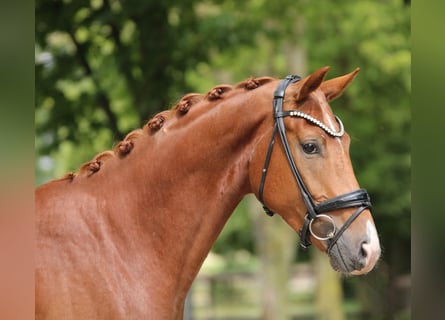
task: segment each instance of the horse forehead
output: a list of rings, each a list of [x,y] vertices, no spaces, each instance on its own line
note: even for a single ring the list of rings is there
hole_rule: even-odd
[[[316,118],[322,122],[329,128],[334,131],[338,130],[339,126],[336,120],[333,112],[323,92],[319,89],[316,89],[311,95],[313,99],[315,107],[313,111]]]
[[[333,113],[331,108],[323,92],[319,89],[318,89],[311,93],[311,95],[317,107],[318,108],[316,108],[319,113],[320,114],[316,114],[323,118],[319,120],[330,120],[330,121],[334,120],[333,117]]]

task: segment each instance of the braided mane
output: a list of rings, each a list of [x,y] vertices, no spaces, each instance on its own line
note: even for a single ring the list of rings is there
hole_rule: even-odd
[[[197,103],[205,100],[209,102],[215,101],[224,98],[225,94],[232,91],[237,90],[241,93],[246,91],[255,89],[275,79],[271,77],[265,77],[255,78],[251,77],[239,83],[234,86],[230,85],[218,85],[213,88],[206,94],[191,93],[184,96],[169,110],[162,111],[153,116],[143,127],[134,130],[127,134],[125,138],[114,146],[113,150],[107,150],[96,155],[92,160],[81,165],[78,173],[71,172],[64,175],[60,180],[67,180],[72,181],[76,176],[88,177],[98,172],[105,161],[111,158],[118,158],[122,159],[128,156],[131,152],[138,138],[144,135],[153,135],[160,130],[169,119],[185,116],[192,107]]]

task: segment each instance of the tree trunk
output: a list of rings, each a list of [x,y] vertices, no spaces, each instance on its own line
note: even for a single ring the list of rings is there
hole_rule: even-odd
[[[253,218],[255,229],[255,241],[257,253],[261,262],[261,270],[259,275],[261,286],[262,320],[275,320],[290,319],[290,315],[288,309],[288,283],[291,265],[295,258],[297,251],[298,240],[295,231],[290,228],[278,215],[271,217],[266,216],[260,204],[253,196],[248,196],[248,206]],[[289,73],[296,74],[303,76],[306,74],[306,56],[304,47],[294,42],[292,44],[288,43],[283,44],[283,53],[285,57],[287,68]],[[301,35],[303,32],[304,24],[303,20],[296,21],[297,34]],[[269,70],[268,73],[274,74],[276,70]],[[271,52],[272,58],[275,52]]]
[[[316,320],[344,320],[343,305],[343,295],[340,275],[333,270],[326,255],[316,249],[312,248],[313,252],[313,262],[317,278],[316,299]],[[283,50],[286,57],[287,64],[293,72],[305,78],[307,71],[307,65],[306,48],[298,43],[286,43]],[[295,28],[298,39],[304,37],[305,29],[305,20],[301,17],[296,19]]]
[[[333,270],[325,253],[321,252],[314,247],[312,249],[313,265],[317,276],[316,297],[316,319],[323,320],[341,320],[345,319],[343,308],[343,294],[341,282],[341,275],[337,272]]]
[[[259,202],[252,196],[248,196],[247,201],[249,210],[253,218],[254,224],[256,250],[261,262],[261,267],[259,277],[261,288],[262,320],[278,320],[289,319],[287,306],[288,302],[288,281],[291,264],[295,256],[297,240],[295,232],[277,215],[270,217],[266,216]]]

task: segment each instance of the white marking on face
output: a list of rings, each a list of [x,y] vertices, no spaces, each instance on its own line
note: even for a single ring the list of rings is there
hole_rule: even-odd
[[[335,118],[334,118],[330,116],[324,118],[327,118],[325,119],[318,119],[322,122],[325,122],[325,125],[332,130],[332,131],[337,132],[339,126]],[[326,102],[325,97],[323,93],[318,93],[318,91],[316,96],[319,103],[323,110],[323,114],[328,114],[330,113],[326,111],[330,109],[330,105]]]
[[[365,265],[363,269],[351,272],[351,274],[356,275],[364,274],[369,272],[372,270],[379,258],[381,253],[380,245],[378,236],[377,231],[373,223],[369,219],[366,223],[367,237],[368,235],[369,242],[362,245],[363,250],[366,252],[366,260]]]
[[[337,127],[340,127],[338,126],[340,125],[336,124],[336,120],[332,119],[330,118],[332,117],[328,117],[327,120],[327,125],[332,131],[336,132],[338,130]],[[334,122],[335,120],[335,124]]]

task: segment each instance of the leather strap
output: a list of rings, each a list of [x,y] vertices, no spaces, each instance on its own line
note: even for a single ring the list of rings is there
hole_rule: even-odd
[[[263,193],[266,179],[266,176],[270,161],[272,153],[275,140],[275,136],[277,131],[277,126],[275,123],[274,127],[266,156],[265,162],[263,167],[261,179],[259,189],[259,200],[263,205],[263,209],[267,215],[272,216],[274,215],[274,212],[264,205]]]
[[[265,205],[263,195],[266,178],[266,176],[270,161],[275,141],[275,137],[278,129],[278,123],[275,121],[274,127],[268,149],[266,156],[265,162],[263,167],[261,179],[259,189],[259,200],[262,204],[264,210],[267,215],[272,216],[274,215],[274,212]],[[285,79],[280,82],[274,93],[273,108],[273,112],[274,116],[279,112],[280,106],[282,110],[282,104],[287,86],[291,83],[301,80],[301,77],[296,75],[288,75]]]

